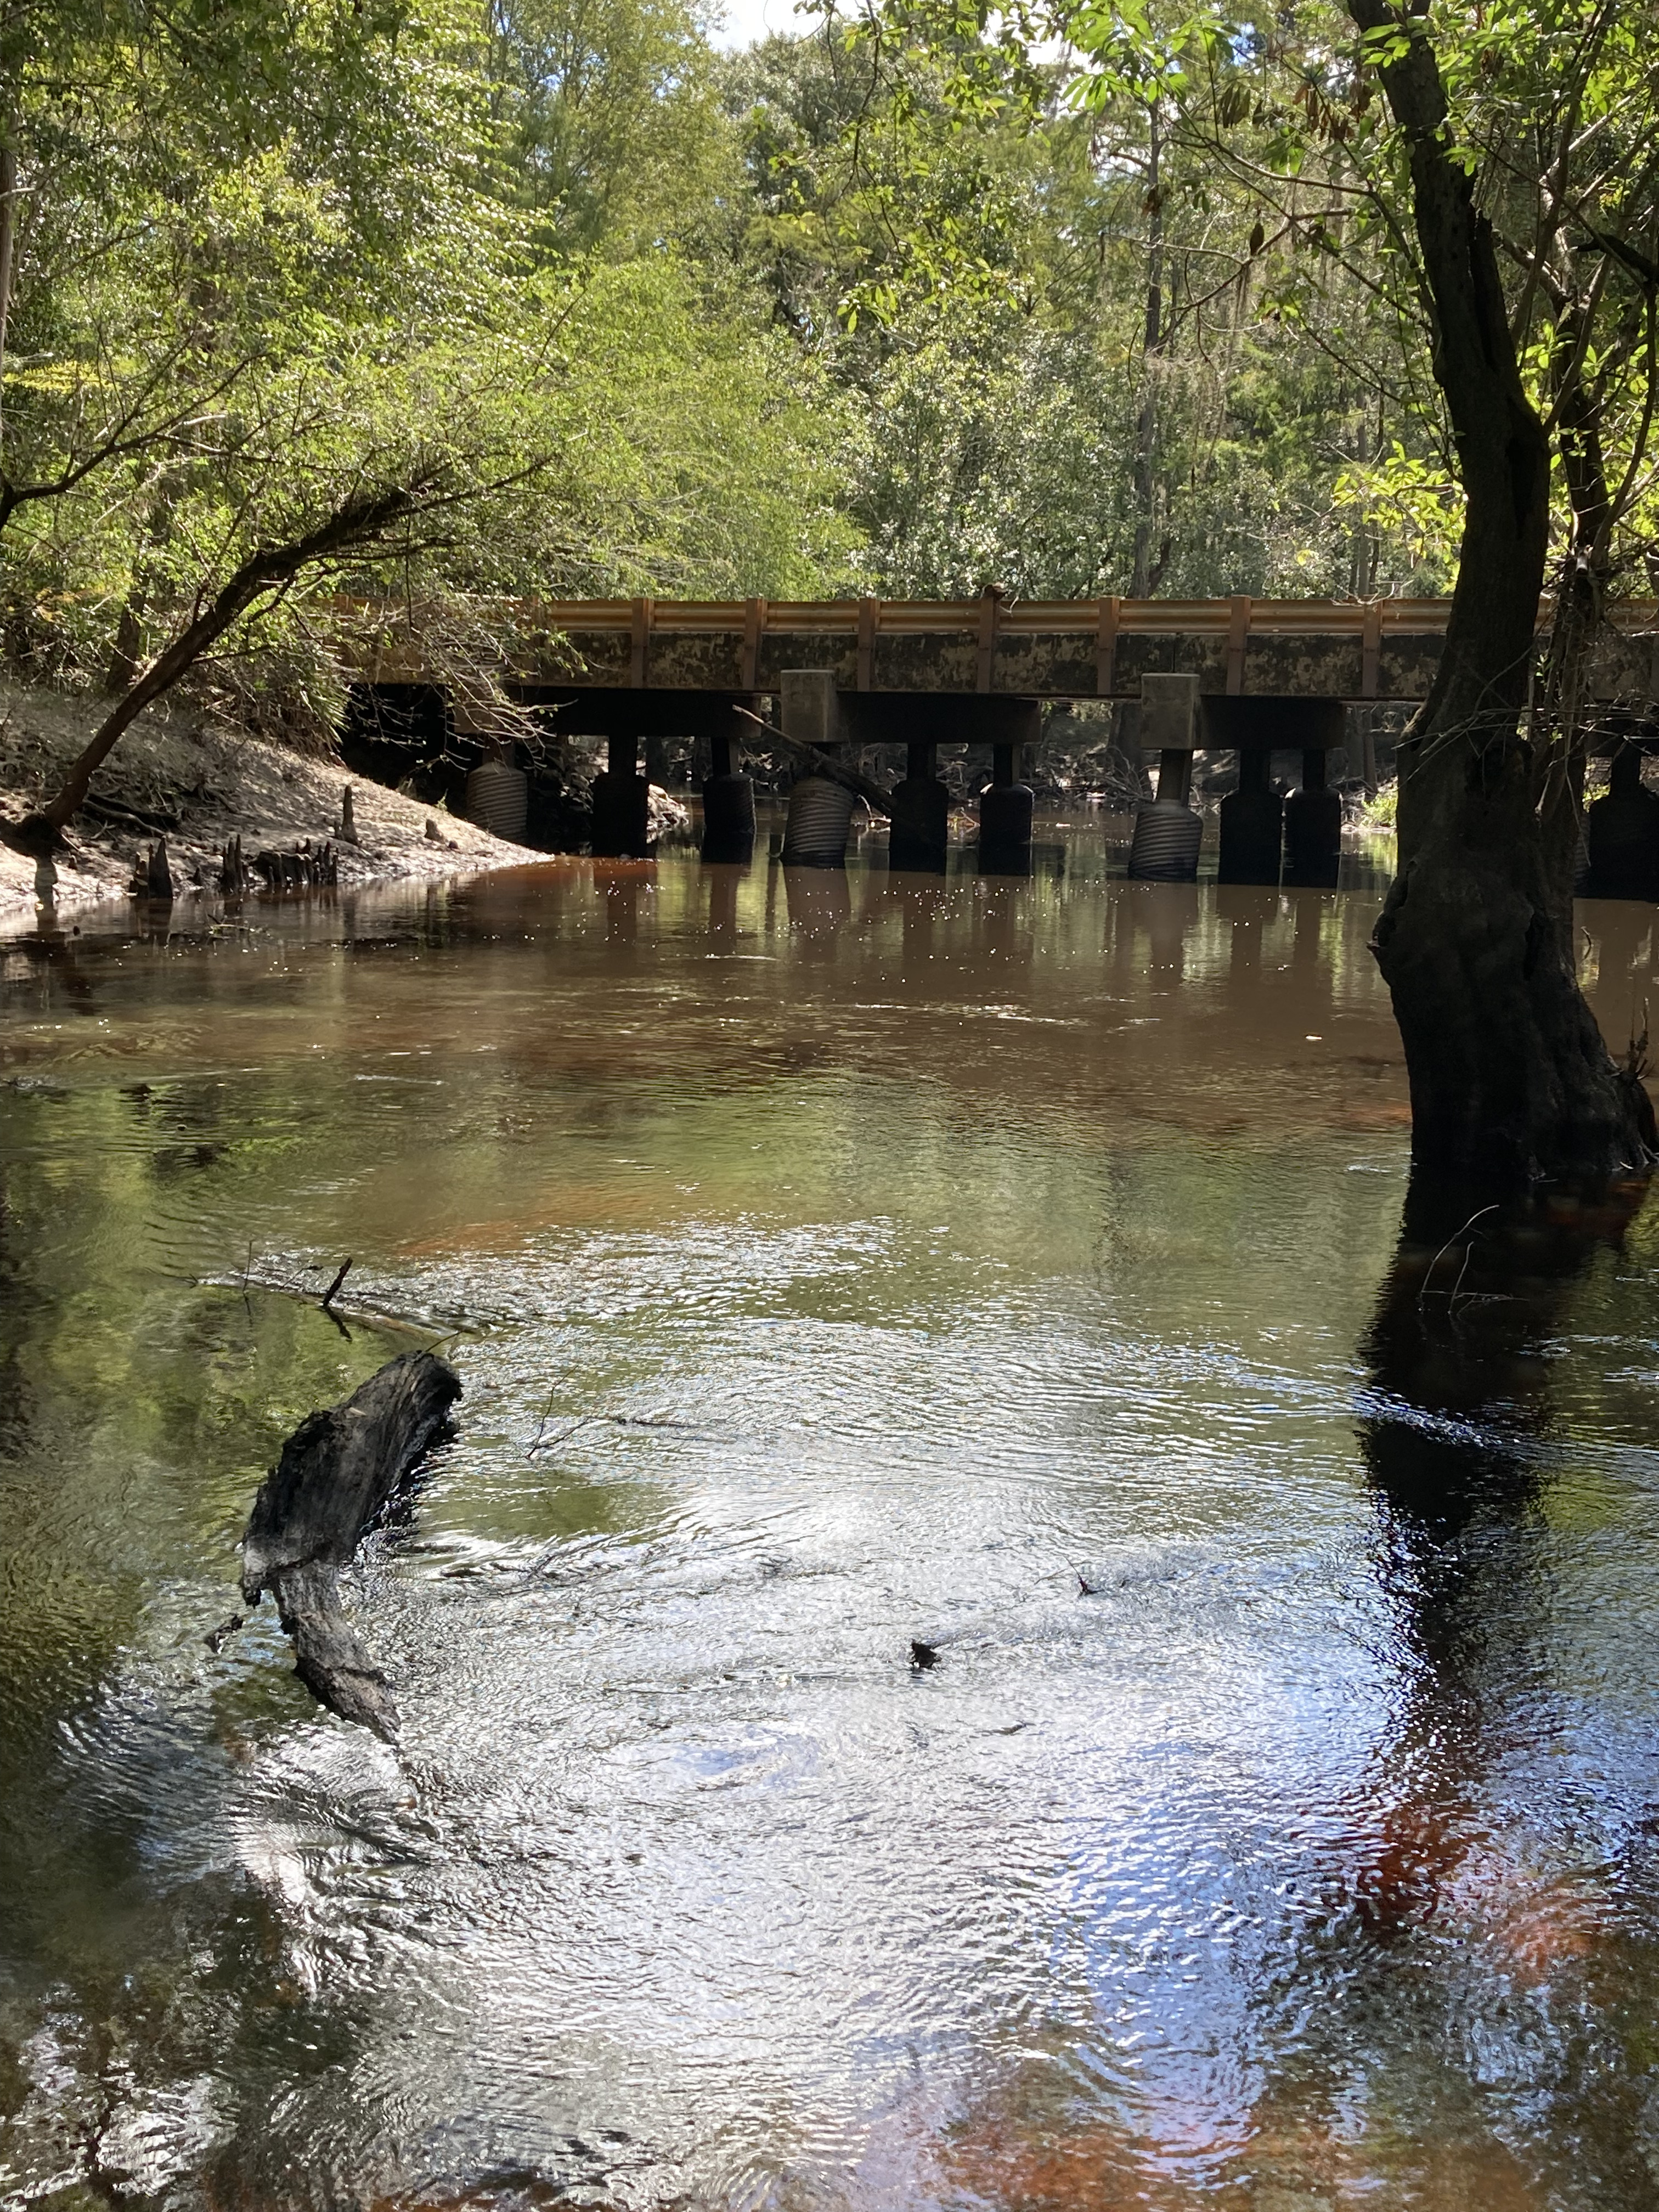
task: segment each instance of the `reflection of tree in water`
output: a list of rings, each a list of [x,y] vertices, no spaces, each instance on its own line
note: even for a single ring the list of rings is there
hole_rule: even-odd
[[[1642,2104],[1603,1981],[1611,1912],[1607,1869],[1591,1864],[1546,1766],[1561,1719],[1547,1538],[1550,1345],[1568,1291],[1601,1248],[1618,1244],[1643,1195],[1634,1185],[1587,1200],[1554,1192],[1469,1218],[1467,1200],[1415,1187],[1364,1348],[1371,1374],[1358,1439],[1377,1504],[1377,1576],[1392,1624],[1388,1656],[1401,1682],[1389,1729],[1362,1796],[1343,1807],[1343,1905],[1317,1940],[1330,1953],[1332,2003],[1266,2100],[1277,2131],[1336,2141],[1362,2121],[1361,2166],[1388,2175],[1407,2203],[1644,2207],[1659,2202],[1644,2144]],[[1309,1976],[1302,1964],[1283,1998],[1304,2004]]]
[[[1600,1251],[1617,1246],[1643,1195],[1635,1184],[1592,1201],[1556,1193],[1468,1221],[1468,1206],[1414,1188],[1364,1350],[1370,1370],[1358,1441],[1376,1503],[1374,1565],[1392,1711],[1362,1783],[1307,1814],[1307,1844],[1280,1838],[1284,1918],[1269,1940],[1267,1973],[1249,1997],[1258,2090],[1243,2114],[1122,2094],[1091,2110],[1065,2054],[1016,2069],[951,2128],[942,2154],[948,2189],[1016,2212],[1197,2212],[1198,2206],[1368,2209],[1368,2212],[1650,2212],[1659,2196],[1650,2148],[1657,1870],[1649,1848],[1601,1847],[1552,1764],[1571,1714],[1551,1565],[1551,1347],[1571,1291]]]

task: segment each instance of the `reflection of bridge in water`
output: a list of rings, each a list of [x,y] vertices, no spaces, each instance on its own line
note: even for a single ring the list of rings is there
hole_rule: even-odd
[[[741,856],[755,836],[754,793],[743,759],[778,755],[796,769],[784,855],[810,866],[840,866],[858,789],[890,817],[895,866],[942,867],[951,802],[937,758],[942,744],[988,748],[989,775],[977,803],[982,865],[1018,872],[1029,862],[1033,796],[1023,776],[1048,702],[1096,702],[1111,708],[1115,738],[1132,757],[1158,756],[1158,795],[1139,808],[1130,866],[1136,875],[1189,881],[1196,871],[1200,821],[1189,803],[1194,750],[1237,750],[1240,787],[1223,802],[1218,874],[1227,882],[1334,882],[1342,805],[1326,781],[1328,753],[1373,729],[1377,709],[1407,709],[1425,696],[1439,660],[1450,602],[1444,599],[1015,602],[993,588],[963,602],[562,601],[516,606],[499,689],[559,733],[602,739],[609,757],[592,790],[592,842],[596,854],[644,854],[650,842],[648,792],[640,749],[668,736],[706,744],[702,838],[709,858]],[[369,665],[356,728],[380,733],[421,700],[464,757],[477,758],[467,800],[476,817],[520,836],[532,791],[494,684],[441,688],[417,645],[392,634]],[[1625,607],[1601,647],[1591,684],[1610,738],[1646,729],[1659,693],[1659,605]],[[871,785],[852,763],[888,746],[904,748],[905,775],[892,786]],[[1269,781],[1273,750],[1300,752],[1302,785],[1285,801]]]

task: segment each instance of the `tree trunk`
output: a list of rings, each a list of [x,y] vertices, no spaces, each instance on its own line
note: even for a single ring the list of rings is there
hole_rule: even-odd
[[[170,690],[221,636],[260,599],[285,586],[308,567],[374,540],[410,513],[416,501],[410,490],[394,489],[354,494],[319,527],[289,544],[258,550],[236,570],[215,598],[137,679],[111,710],[86,748],[71,765],[63,786],[42,811],[18,823],[0,823],[0,836],[15,849],[42,857],[62,843],[62,833],[87,799],[94,775],[144,708]]]
[[[1432,1176],[1494,1188],[1561,1175],[1605,1176],[1646,1164],[1633,1079],[1615,1066],[1577,981],[1570,897],[1563,898],[1556,842],[1541,818],[1535,750],[1522,731],[1547,551],[1549,506],[1548,440],[1522,383],[1490,230],[1448,137],[1446,101],[1436,58],[1422,25],[1379,0],[1348,0],[1360,28],[1409,32],[1408,48],[1381,72],[1392,111],[1407,141],[1417,234],[1434,313],[1434,366],[1451,418],[1468,507],[1460,564],[1440,669],[1401,752],[1400,870],[1372,940],[1401,1033],[1412,1091],[1413,1159]]]
[[[144,621],[150,611],[151,582],[161,556],[171,539],[180,486],[171,471],[163,478],[152,501],[141,545],[133,566],[103,686],[106,695],[118,698],[136,681],[141,671]]]
[[[1142,400],[1139,414],[1133,478],[1136,519],[1130,598],[1139,599],[1149,597],[1154,582],[1152,550],[1155,522],[1156,462],[1158,422],[1157,363],[1164,345],[1163,283],[1163,228],[1161,189],[1162,117],[1157,99],[1150,103],[1146,202],[1149,221]]]
[[[1553,374],[1558,394],[1558,443],[1571,516],[1570,543],[1559,575],[1551,632],[1530,718],[1536,772],[1544,778],[1540,809],[1547,863],[1569,927],[1572,887],[1580,857],[1586,738],[1584,710],[1589,661],[1602,621],[1610,562],[1613,501],[1607,483],[1602,435],[1601,391],[1584,376],[1585,304],[1578,301],[1558,301],[1553,346]]]
[[[3,474],[3,377],[15,253],[17,181],[16,154],[9,144],[0,144],[0,474]]]

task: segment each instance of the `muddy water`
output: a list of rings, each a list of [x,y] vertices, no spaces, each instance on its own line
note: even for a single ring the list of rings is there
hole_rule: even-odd
[[[1032,884],[565,863],[462,886],[9,945],[0,1039],[0,2188],[23,2202],[265,2208],[568,2203],[735,2208],[1641,2207],[1659,2203],[1659,1688],[1653,1217],[1577,1222],[1513,1284],[1397,1262],[1407,1127],[1397,1042],[1364,944],[1376,899],[1125,885],[1086,831]],[[350,1601],[405,1715],[397,1753],[313,1708],[267,1616],[209,1650],[234,1600],[234,1540],[259,1475],[296,1419],[408,1345],[443,1340],[465,1381],[460,1421],[405,1521],[372,1540]],[[1585,908],[1587,971],[1617,1041],[1650,987],[1647,912]],[[343,1332],[313,1298],[350,1254]]]

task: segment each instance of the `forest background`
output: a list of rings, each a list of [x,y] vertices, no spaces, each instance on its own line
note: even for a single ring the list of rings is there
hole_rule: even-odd
[[[1450,588],[1462,515],[1455,456],[1431,366],[1432,319],[1397,208],[1401,167],[1345,14],[1283,10],[1255,27],[1120,9],[994,16],[945,7],[799,13],[799,27],[733,53],[691,0],[16,0],[0,32],[0,611],[6,656],[21,675],[116,693],[256,555],[357,519],[319,554],[249,598],[197,670],[253,727],[317,735],[338,718],[342,591],[397,600],[439,653],[483,654],[511,595],[963,596],[992,581],[1020,596],[1431,593]],[[1542,18],[1454,10],[1453,83],[1477,158],[1534,132]],[[1646,453],[1654,287],[1633,246],[1602,270],[1572,365],[1579,386],[1613,379],[1605,440]],[[1641,538],[1645,483],[1630,481],[1620,512],[1626,560]],[[1560,313],[1525,356],[1547,400]],[[1529,302],[1546,295],[1522,254],[1509,272]],[[1573,34],[1611,11],[1566,10]]]

